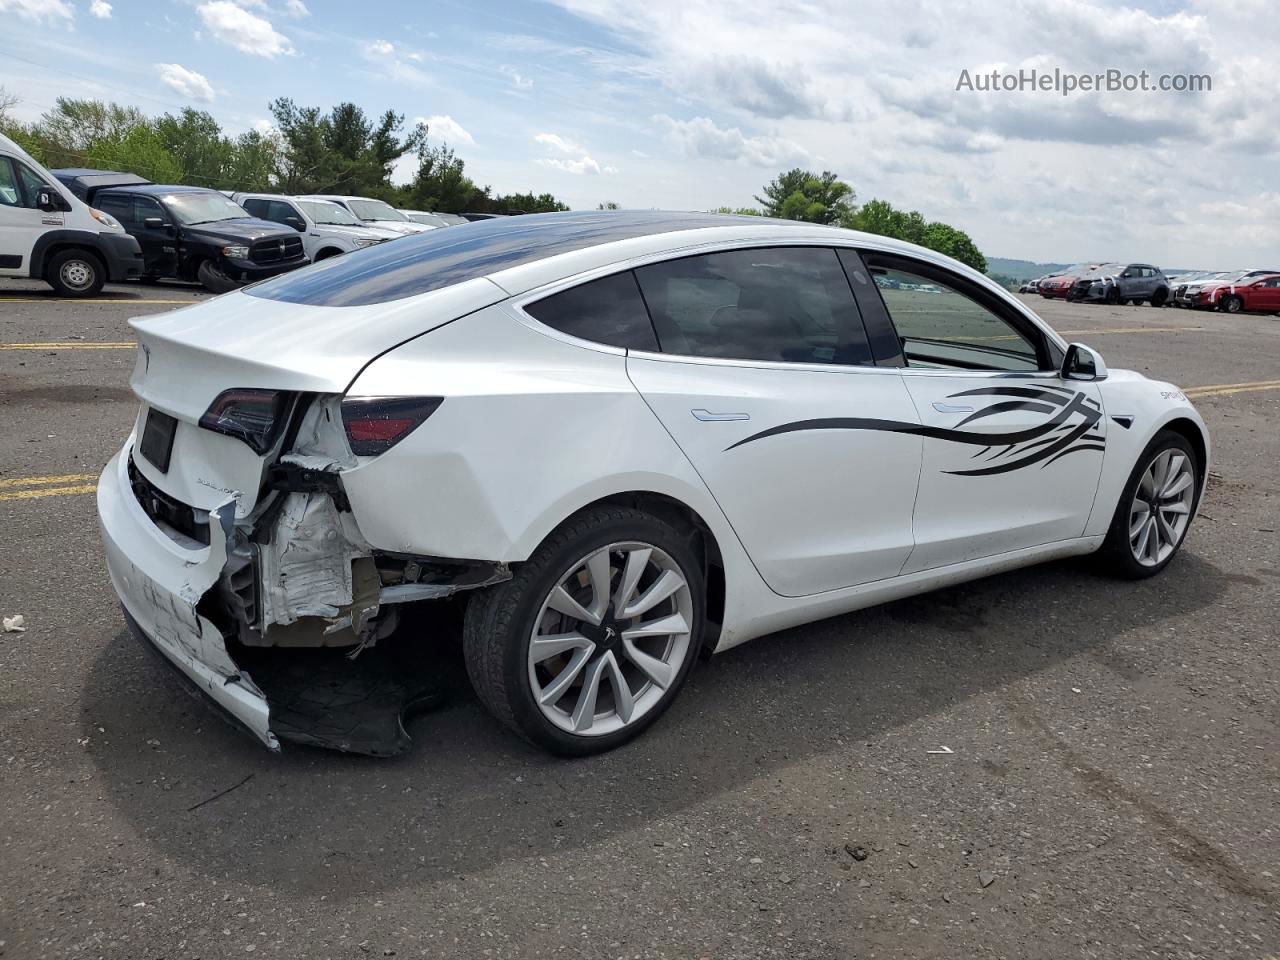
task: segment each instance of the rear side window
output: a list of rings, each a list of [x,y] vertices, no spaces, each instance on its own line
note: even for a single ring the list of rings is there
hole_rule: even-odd
[[[551,328],[581,339],[623,348],[654,352],[658,351],[658,343],[633,273],[625,272],[585,283],[525,306],[524,311]]]
[[[648,265],[635,271],[664,353],[714,358],[847,365],[872,363],[864,327],[845,275],[833,249],[810,247],[775,247],[713,253]]]

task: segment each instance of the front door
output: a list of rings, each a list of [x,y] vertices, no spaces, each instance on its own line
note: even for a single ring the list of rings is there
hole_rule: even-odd
[[[832,248],[774,247],[704,254],[637,268],[635,274],[653,320],[661,352],[631,353],[626,364],[632,381],[710,489],[765,582],[780,595],[803,596],[896,576],[913,548],[911,521],[922,448],[912,402],[898,369],[875,366],[861,319],[840,262]],[[871,419],[898,423],[900,431],[862,430],[858,425]]]
[[[134,195],[133,199],[136,230],[132,231],[139,242],[144,260],[144,270],[146,274],[159,277],[173,277],[178,275],[178,226],[155,198]]]
[[[903,379],[924,427],[922,467],[914,518],[915,548],[902,572],[910,573],[1082,536],[1099,482],[1107,429],[1096,384],[1061,379],[1055,357],[1042,334],[1013,308],[960,275],[904,257],[863,254],[876,285],[867,295],[879,295],[902,343],[904,354]]]
[[[0,276],[29,276],[31,253],[38,237],[47,229],[61,225],[63,213],[43,213],[37,207],[36,195],[42,182],[32,171],[19,161],[0,155]]]

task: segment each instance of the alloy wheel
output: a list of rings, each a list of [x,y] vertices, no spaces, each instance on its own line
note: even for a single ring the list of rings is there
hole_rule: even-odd
[[[693,599],[686,575],[666,552],[650,544],[632,541],[607,545],[578,560],[559,577],[542,604],[529,640],[528,676],[534,698],[545,718],[564,731],[583,737],[604,736],[631,725],[655,708],[676,680],[689,653],[693,616]]]
[[[77,290],[87,289],[93,284],[94,278],[93,268],[83,260],[67,260],[60,268],[59,275],[62,282],[69,288]]]
[[[1134,558],[1144,566],[1157,566],[1167,560],[1178,547],[1189,523],[1195,488],[1194,470],[1188,456],[1180,449],[1170,448],[1158,453],[1144,472],[1134,495],[1129,515],[1129,542]]]

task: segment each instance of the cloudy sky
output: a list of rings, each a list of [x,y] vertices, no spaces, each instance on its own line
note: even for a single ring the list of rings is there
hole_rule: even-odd
[[[0,0],[0,85],[21,99],[18,116],[33,120],[60,95],[116,99],[156,113],[189,105],[212,111],[232,133],[265,123],[269,99],[281,95],[324,107],[348,98],[373,113],[389,108],[429,122],[433,136],[453,145],[476,180],[500,190],[549,190],[578,209],[613,200],[626,207],[700,208],[748,205],[765,181],[792,165],[834,170],[865,200],[877,197],[967,229],[987,255],[1061,261],[1099,258],[1148,260],[1167,266],[1269,266],[1280,257],[1280,55],[1272,0],[1155,0],[1127,5],[1096,0],[744,0],[546,0],[542,2],[364,0]],[[1211,92],[1055,93],[956,90],[959,76],[1021,70],[1211,75]]]

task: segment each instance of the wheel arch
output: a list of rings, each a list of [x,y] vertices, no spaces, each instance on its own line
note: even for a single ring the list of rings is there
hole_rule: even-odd
[[[679,497],[649,489],[631,489],[604,495],[583,504],[565,516],[538,539],[538,546],[567,523],[583,513],[604,506],[621,506],[646,512],[689,534],[694,552],[702,562],[706,594],[706,625],[702,645],[703,653],[714,652],[724,620],[726,604],[726,579],[724,555],[716,532],[699,511]]]
[[[315,262],[344,254],[347,251],[337,246],[330,244],[321,247],[316,253],[314,260]]]
[[[66,250],[79,250],[93,255],[105,270],[107,263],[107,259],[97,235],[89,231],[71,229],[46,231],[39,236],[33,246],[29,266],[29,275],[34,279],[44,279],[49,261],[53,256]]]
[[[1197,472],[1200,478],[1200,487],[1202,492],[1207,482],[1209,461],[1209,449],[1207,435],[1202,426],[1190,418],[1183,416],[1176,416],[1161,425],[1160,430],[1168,430],[1178,433],[1187,440],[1196,456],[1196,464]]]

